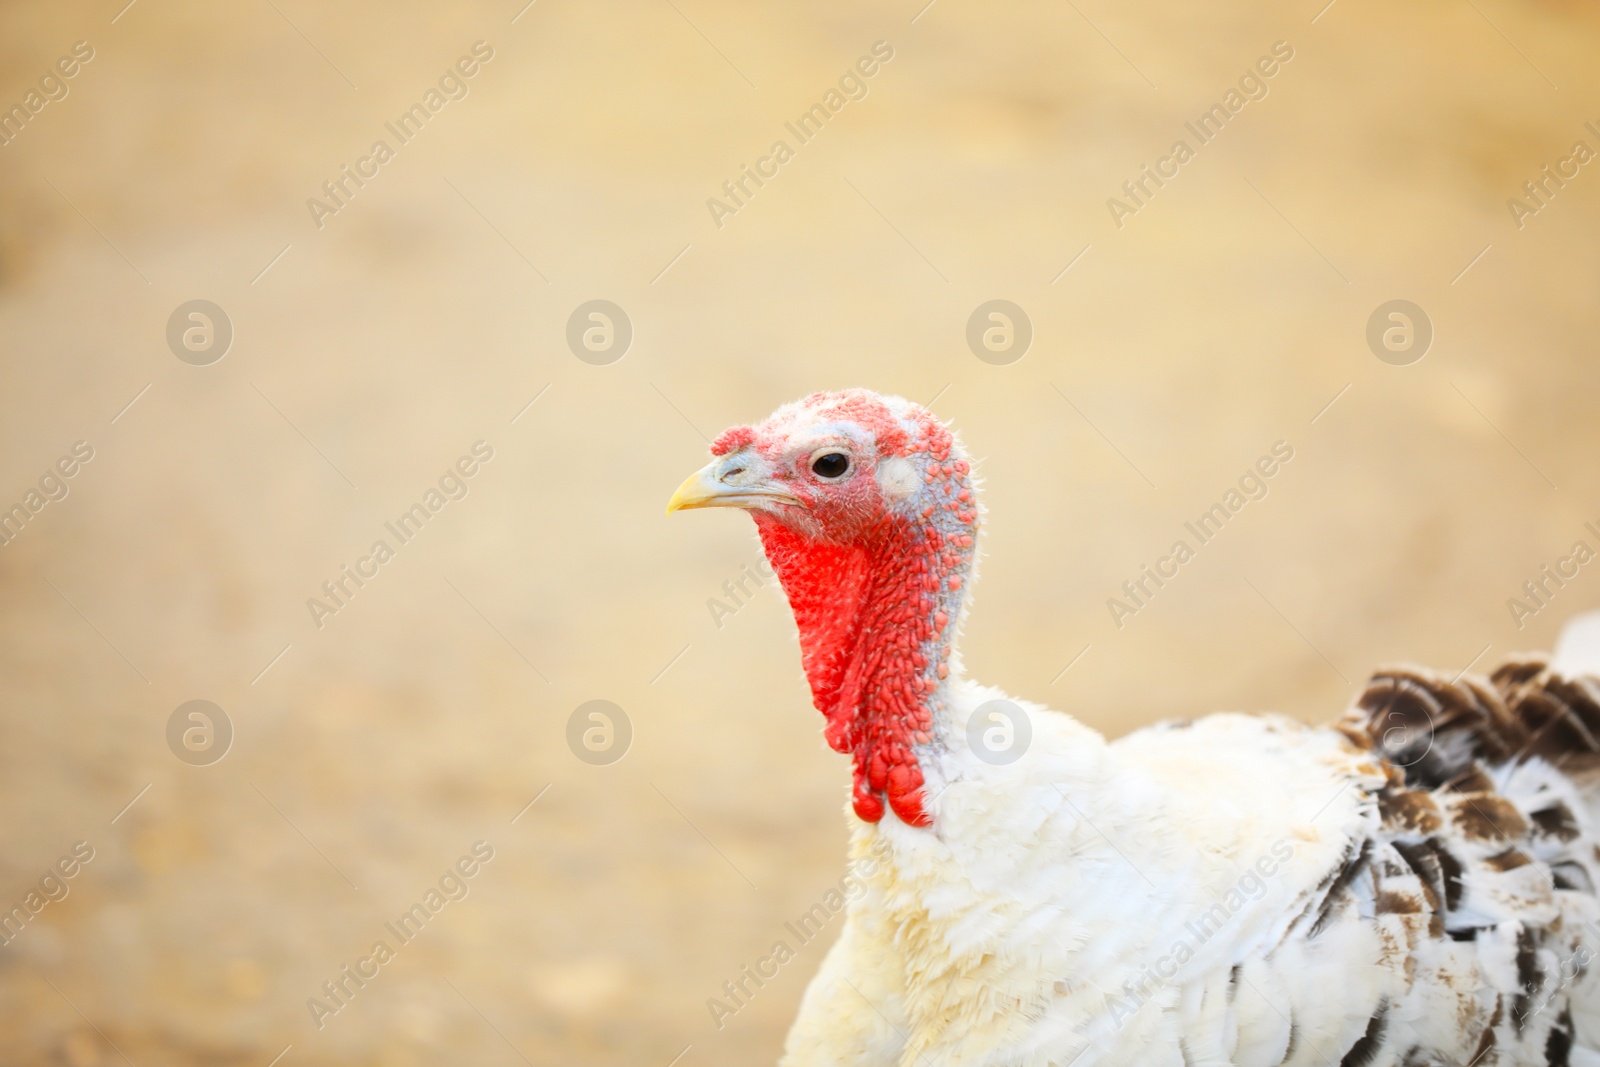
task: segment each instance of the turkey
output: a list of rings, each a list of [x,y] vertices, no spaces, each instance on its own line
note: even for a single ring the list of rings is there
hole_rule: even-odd
[[[1596,797],[1600,771],[1600,636],[1592,619],[1565,640],[1557,660],[1518,655],[1484,678],[1403,667],[1380,670],[1340,721],[1319,729],[1279,716],[1220,714],[1142,729],[1112,743],[1067,715],[1005,695],[965,677],[956,645],[983,519],[971,462],[951,431],[926,409],[900,398],[850,390],[816,394],[716,438],[711,463],[682,483],[667,509],[745,508],[794,611],[803,667],[830,746],[852,757],[851,868],[860,886],[839,936],[805,994],[781,1059],[789,1067],[1096,1067],[1100,1065],[1600,1065],[1600,916]]]

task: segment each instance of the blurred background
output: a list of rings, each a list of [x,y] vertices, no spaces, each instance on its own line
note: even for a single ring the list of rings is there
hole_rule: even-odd
[[[769,1062],[836,927],[806,946],[719,1028],[707,1006],[838,881],[849,764],[822,744],[781,593],[750,578],[760,555],[748,519],[725,511],[664,517],[663,504],[718,431],[817,389],[862,385],[932,403],[980,459],[990,517],[964,651],[971,674],[1113,733],[1224,707],[1335,717],[1377,663],[1407,659],[1454,671],[1550,643],[1565,616],[1600,603],[1600,565],[1559,562],[1600,541],[1596,225],[1600,218],[1600,12],[1563,0],[1054,3],[464,3],[110,2],[0,5],[0,509],[14,507],[0,552],[1,1064],[101,1065],[743,1064]],[[1280,441],[1294,456],[1137,613],[1108,605]],[[1012,302],[1010,348],[968,344],[973,312],[992,299]],[[1547,565],[1578,572],[1534,603],[1523,590]],[[405,941],[388,926],[421,903],[428,922]],[[1188,128],[1216,105],[1228,121],[1206,142]],[[404,538],[388,527],[416,504],[428,521]]]

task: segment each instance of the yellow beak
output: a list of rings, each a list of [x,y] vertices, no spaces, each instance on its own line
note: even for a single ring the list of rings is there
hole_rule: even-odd
[[[723,507],[752,508],[768,502],[772,502],[800,505],[801,501],[788,491],[768,484],[729,484],[720,475],[726,464],[719,458],[691,475],[677,488],[667,505],[667,513],[698,508]]]

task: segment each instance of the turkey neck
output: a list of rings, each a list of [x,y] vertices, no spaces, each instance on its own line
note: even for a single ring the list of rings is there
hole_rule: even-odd
[[[970,573],[977,512],[965,483],[966,463],[949,468],[935,466],[911,504],[911,519],[892,509],[845,544],[824,543],[792,529],[762,512],[755,515],[764,550],[779,578],[796,619],[804,668],[816,706],[826,719],[825,736],[831,748],[853,756],[852,808],[863,821],[878,822],[887,807],[909,826],[931,826],[924,790],[925,777],[917,754],[940,741],[940,712],[945,709],[954,635]]]

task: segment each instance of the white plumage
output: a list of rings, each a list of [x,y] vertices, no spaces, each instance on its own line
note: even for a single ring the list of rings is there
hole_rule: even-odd
[[[1139,731],[1113,744],[1048,708],[1023,704],[1035,725],[1034,743],[1016,764],[995,768],[954,745],[941,761],[933,834],[889,820],[854,826],[853,856],[886,855],[809,991],[788,1043],[785,1064],[1182,1064],[1558,1064],[1570,1036],[1570,1063],[1600,1063],[1581,1049],[1600,1044],[1591,953],[1600,951],[1592,806],[1568,777],[1537,758],[1492,773],[1495,791],[1525,819],[1529,833],[1483,840],[1454,822],[1447,799],[1431,833],[1407,832],[1379,811],[1388,782],[1376,759],[1351,749],[1342,734],[1273,717],[1226,714]],[[1462,864],[1458,905],[1448,909],[1451,888],[1430,885],[1394,845],[1435,840]],[[998,693],[962,682],[950,709],[959,717]],[[1578,836],[1537,833],[1536,811],[1570,814]],[[1502,872],[1490,860],[1512,848],[1531,861]],[[1555,864],[1572,864],[1573,887],[1557,888],[1550,871]],[[1531,946],[1536,981],[1522,971],[1524,946]],[[1455,803],[1474,824],[1473,799]],[[1364,1059],[1351,1053],[1371,1033]]]
[[[1555,651],[1552,664],[1553,668],[1570,676],[1588,675],[1600,676],[1600,610],[1575,617],[1564,627]]]
[[[1600,635],[1588,622],[1563,643],[1559,672],[1535,657],[1512,660],[1489,677],[1452,678],[1408,667],[1380,672],[1336,727],[1314,728],[1281,717],[1226,714],[1150,727],[1111,743],[1068,716],[964,679],[953,641],[972,574],[971,540],[981,520],[959,444],[923,410],[900,399],[852,391],[819,395],[718,438],[715,461],[681,488],[672,507],[734,505],[750,509],[797,615],[804,662],[832,744],[855,755],[851,861],[866,888],[805,996],[781,1061],[788,1067],[1109,1067],[1113,1065],[1600,1065],[1600,998],[1592,955],[1600,951],[1600,859],[1595,786],[1600,765],[1600,694]],[[1015,745],[1010,752],[975,751],[991,726]]]

